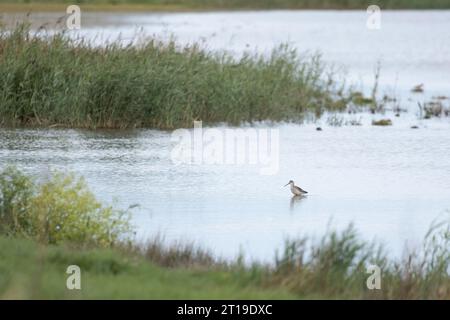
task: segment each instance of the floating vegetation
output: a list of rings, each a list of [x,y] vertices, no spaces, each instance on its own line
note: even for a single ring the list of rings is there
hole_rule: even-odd
[[[415,86],[410,90],[415,93],[420,93],[424,92],[424,84],[420,84]]]
[[[424,119],[429,119],[433,117],[441,117],[446,116],[446,117],[450,115],[450,107],[445,107],[441,99],[437,101],[432,101],[424,103],[418,103],[419,108],[420,112],[420,117]]]
[[[392,121],[389,119],[382,119],[378,120],[373,120],[372,123],[373,126],[390,126],[392,125]]]

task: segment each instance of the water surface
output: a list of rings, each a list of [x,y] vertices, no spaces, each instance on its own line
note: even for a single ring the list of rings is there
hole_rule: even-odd
[[[383,242],[393,254],[398,255],[406,243],[411,246],[417,245],[434,219],[448,217],[450,206],[450,123],[449,118],[421,120],[417,105],[435,95],[448,95],[450,91],[450,11],[399,11],[382,13],[382,29],[377,31],[366,29],[366,11],[275,11],[260,12],[153,14],[134,13],[120,14],[99,14],[83,13],[81,33],[100,43],[106,39],[141,42],[152,36],[166,39],[173,34],[182,44],[202,40],[207,48],[228,50],[237,55],[248,49],[264,53],[286,40],[301,51],[322,52],[324,60],[348,71],[348,81],[369,91],[373,82],[374,68],[379,60],[382,67],[380,82],[382,91],[396,96],[408,112],[396,117],[389,111],[383,115],[356,114],[337,116],[361,122],[361,126],[331,126],[329,119],[334,115],[327,115],[314,124],[281,124],[270,127],[279,130],[280,138],[279,170],[275,175],[261,175],[259,166],[191,165],[175,165],[169,157],[174,146],[170,132],[154,130],[110,131],[0,129],[0,167],[12,163],[32,174],[43,177],[52,169],[72,171],[85,177],[95,194],[103,201],[117,200],[119,206],[140,205],[132,214],[140,239],[161,233],[169,240],[193,241],[221,256],[235,257],[241,249],[252,259],[271,260],[286,236],[309,235],[320,237],[330,224],[337,228],[342,228],[353,222],[366,240],[375,238]],[[297,201],[292,200],[288,188],[282,187],[291,179],[310,192],[307,197]],[[393,119],[392,127],[373,127],[370,120],[384,117]],[[426,90],[424,95],[410,94],[410,87],[423,82]],[[54,13],[36,15],[43,21],[56,18]],[[269,126],[259,123],[261,129]],[[315,131],[320,125],[324,131]]]
[[[43,176],[51,169],[69,170],[85,176],[94,193],[104,201],[110,202],[115,198],[122,207],[138,203],[140,207],[133,212],[139,238],[151,237],[158,233],[163,234],[167,240],[181,240],[192,241],[225,257],[235,257],[241,248],[251,258],[264,260],[271,259],[275,251],[287,236],[307,235],[320,236],[326,229],[330,221],[333,227],[342,228],[353,222],[366,240],[377,239],[384,242],[393,253],[399,253],[406,242],[413,246],[418,244],[434,219],[447,216],[445,212],[450,208],[450,162],[449,123],[437,121],[414,130],[400,123],[396,126],[384,128],[365,126],[324,127],[324,131],[316,131],[314,125],[281,125],[274,127],[280,131],[280,170],[276,175],[262,176],[258,166],[204,165],[173,165],[170,155],[173,145],[170,133],[153,130],[138,130],[125,132],[103,131],[96,132],[68,130],[0,130],[0,153],[1,165],[12,163],[32,174]],[[296,201],[292,200],[289,190],[283,187],[291,179],[310,192],[307,197]]]

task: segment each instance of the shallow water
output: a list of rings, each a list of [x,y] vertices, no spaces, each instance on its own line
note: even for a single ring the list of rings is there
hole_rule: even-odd
[[[95,132],[68,130],[0,130],[0,164],[13,163],[29,172],[43,177],[49,169],[69,170],[85,176],[94,193],[109,203],[115,198],[122,207],[134,204],[141,204],[133,213],[140,239],[160,233],[168,240],[188,240],[213,250],[216,254],[227,257],[235,257],[241,248],[251,259],[270,260],[287,236],[306,235],[320,236],[331,222],[332,227],[343,228],[353,221],[364,238],[370,240],[374,238],[384,242],[393,254],[399,254],[405,243],[414,246],[418,244],[434,219],[448,217],[446,210],[450,208],[450,162],[449,123],[438,120],[423,123],[420,129],[413,130],[399,120],[396,126],[388,127],[361,126],[323,127],[323,131],[316,131],[314,125],[281,125],[271,128],[279,130],[280,138],[279,172],[274,175],[261,175],[259,165],[174,165],[170,156],[174,145],[170,133],[153,130],[137,130],[124,132],[104,131]],[[292,200],[289,189],[282,186],[291,178],[309,192],[308,196],[299,200]]]
[[[141,239],[161,233],[168,240],[190,240],[224,257],[235,257],[241,249],[250,259],[271,260],[285,237],[300,235],[321,236],[329,224],[340,229],[353,222],[364,238],[381,240],[394,255],[399,255],[405,244],[415,247],[423,237],[433,220],[449,216],[450,202],[450,122],[448,118],[419,120],[416,103],[436,94],[443,95],[450,92],[450,11],[416,11],[382,12],[382,30],[370,31],[365,26],[366,12],[275,11],[260,12],[153,14],[84,14],[82,33],[98,41],[115,38],[120,34],[125,41],[133,41],[138,26],[144,28],[139,41],[152,34],[165,39],[170,33],[185,43],[205,38],[207,48],[230,50],[237,54],[247,49],[265,52],[282,42],[289,41],[301,50],[322,51],[325,61],[345,67],[349,73],[348,79],[369,89],[373,81],[374,67],[379,59],[382,67],[381,88],[387,93],[396,95],[409,111],[398,118],[388,111],[385,115],[356,114],[337,117],[361,122],[361,126],[330,126],[328,120],[334,115],[326,115],[315,124],[279,124],[271,128],[279,131],[279,171],[273,175],[261,175],[259,166],[207,165],[174,165],[170,156],[174,146],[170,132],[153,130],[113,131],[54,130],[14,130],[0,129],[0,167],[12,162],[29,173],[44,177],[50,169],[70,170],[84,176],[99,199],[109,202],[116,198],[121,208],[138,203],[139,208],[133,210],[133,220]],[[310,193],[301,200],[292,200],[288,188],[282,188],[291,178]],[[393,118],[393,127],[376,127],[371,125],[371,119]],[[419,83],[425,83],[425,95],[409,93],[410,88]],[[41,21],[55,18],[55,14],[40,14]],[[314,130],[319,124],[324,131]],[[264,123],[257,128],[269,128]],[[418,130],[410,129],[417,124]]]

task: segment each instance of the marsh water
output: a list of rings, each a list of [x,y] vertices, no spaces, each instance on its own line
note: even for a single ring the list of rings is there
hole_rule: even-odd
[[[322,51],[324,60],[348,71],[348,80],[365,89],[370,88],[377,62],[381,65],[380,90],[396,96],[406,110],[397,117],[389,109],[383,114],[360,113],[349,115],[327,114],[315,122],[300,124],[256,124],[254,128],[279,130],[279,170],[272,175],[262,175],[258,165],[223,165],[175,164],[170,157],[175,145],[170,132],[156,130],[98,131],[51,129],[0,129],[0,166],[13,163],[27,172],[43,177],[54,169],[74,172],[85,177],[92,190],[100,199],[109,203],[114,200],[121,207],[139,204],[132,212],[138,238],[143,239],[160,234],[168,241],[188,241],[209,249],[219,256],[233,258],[241,251],[250,259],[271,260],[285,238],[306,235],[320,237],[329,227],[341,229],[353,222],[365,240],[379,239],[395,255],[399,255],[404,246],[417,247],[433,220],[449,216],[450,199],[450,119],[445,117],[423,120],[418,112],[417,103],[433,96],[450,94],[450,11],[422,11],[387,12],[382,14],[382,29],[369,31],[365,25],[367,16],[365,12],[274,11],[270,12],[197,13],[169,14],[84,14],[85,24],[80,32],[94,39],[117,38],[145,41],[145,37],[154,35],[163,39],[172,34],[182,42],[203,41],[207,48],[230,50],[237,54],[248,49],[266,52],[277,44],[288,41],[301,50]],[[308,196],[298,199],[292,198],[289,189],[282,187],[291,179],[309,192]],[[390,117],[394,125],[385,127],[371,126],[371,120]],[[425,94],[410,94],[411,86],[425,83]],[[40,14],[39,19],[51,19],[55,14]],[[217,126],[220,132],[226,127]]]

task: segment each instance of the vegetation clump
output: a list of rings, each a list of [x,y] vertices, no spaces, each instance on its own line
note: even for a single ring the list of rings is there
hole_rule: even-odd
[[[38,183],[33,179],[13,167],[9,167],[0,172],[0,234],[9,236],[30,238],[45,244],[57,244],[65,242],[103,247],[109,247],[126,240],[132,235],[128,212],[102,205],[88,189],[83,179],[70,175],[66,175],[59,173],[54,173],[45,181]]]
[[[141,46],[125,46],[115,42],[103,47],[96,46],[83,39],[74,40],[61,33],[50,35],[32,33],[26,25],[21,25],[11,31],[4,30],[0,34],[0,126],[49,126],[54,125],[70,127],[102,128],[151,127],[166,129],[192,126],[194,119],[210,123],[225,122],[232,124],[268,120],[301,120],[305,113],[321,114],[326,110],[345,110],[347,98],[343,86],[338,85],[336,80],[326,74],[325,66],[318,56],[302,56],[288,46],[283,45],[273,50],[270,56],[248,53],[236,58],[225,52],[207,52],[195,44],[182,47],[171,41],[163,43],[153,39]]]
[[[362,92],[357,91],[353,93],[352,92],[351,99],[352,97],[352,102],[357,106],[361,106],[370,105],[374,104],[374,99],[365,97]]]
[[[415,86],[411,89],[411,92],[416,93],[423,93],[424,91],[424,84],[420,84]]]
[[[374,120],[372,121],[372,125],[377,126],[391,126],[392,124],[392,120],[388,119],[381,119],[379,120]]]
[[[446,116],[444,117],[450,116],[450,107],[445,107],[443,102],[439,99],[437,99],[432,101],[424,103],[418,103],[419,108],[421,116],[425,119],[429,119],[433,117],[441,117]]]

